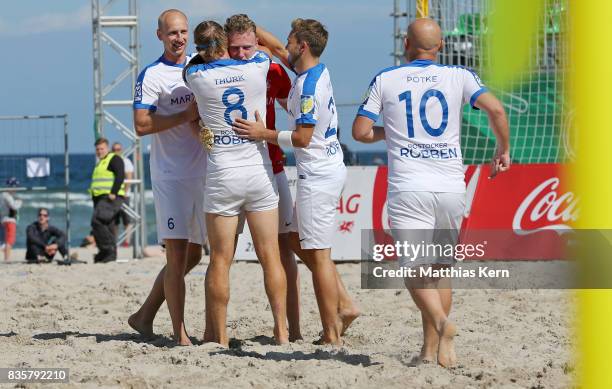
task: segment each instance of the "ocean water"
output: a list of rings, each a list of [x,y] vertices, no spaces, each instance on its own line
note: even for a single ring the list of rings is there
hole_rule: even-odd
[[[37,210],[42,207],[48,208],[50,212],[50,223],[65,230],[66,220],[66,208],[64,182],[64,155],[49,156],[51,168],[50,176],[42,178],[28,178],[26,172],[26,159],[41,155],[0,155],[0,187],[3,187],[7,178],[16,177],[20,182],[20,186],[30,188],[26,191],[19,191],[14,195],[23,201],[23,207],[19,210],[16,247],[25,247],[25,231],[27,226],[37,220]],[[86,235],[90,233],[90,224],[93,207],[92,201],[87,191],[90,183],[91,173],[95,165],[95,154],[70,154],[69,159],[70,174],[69,197],[71,247],[78,246]],[[145,176],[145,195],[147,234],[148,244],[155,244],[157,240],[155,224],[155,215],[149,170],[149,154],[144,154]],[[348,157],[353,164],[366,165],[374,165],[382,162],[386,163],[387,158],[385,152],[358,152]],[[287,154],[287,166],[295,165],[293,154]],[[30,190],[34,187],[45,187],[45,190]],[[2,232],[0,232],[0,242],[4,241]]]

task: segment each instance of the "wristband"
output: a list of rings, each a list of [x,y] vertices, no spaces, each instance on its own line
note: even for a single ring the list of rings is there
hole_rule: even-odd
[[[291,137],[293,132],[294,131],[279,131],[278,134],[277,139],[278,145],[284,148],[290,148],[288,149],[294,148]]]

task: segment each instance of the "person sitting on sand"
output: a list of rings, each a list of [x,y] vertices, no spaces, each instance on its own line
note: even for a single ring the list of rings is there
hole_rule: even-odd
[[[38,211],[38,220],[27,227],[26,232],[27,237],[26,244],[27,248],[26,255],[26,260],[31,263],[37,263],[41,261],[49,262],[53,260],[58,251],[59,251],[63,259],[67,255],[66,245],[66,234],[58,228],[49,224],[49,212],[47,208],[40,208]]]

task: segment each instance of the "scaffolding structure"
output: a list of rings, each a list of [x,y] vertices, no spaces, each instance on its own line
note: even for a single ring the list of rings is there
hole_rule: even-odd
[[[91,0],[92,9],[93,41],[94,107],[94,131],[97,138],[104,134],[105,126],[109,125],[115,128],[129,140],[130,144],[125,147],[124,157],[132,159],[135,167],[134,178],[126,181],[131,186],[130,205],[124,204],[123,209],[132,219],[134,236],[133,243],[133,258],[143,258],[147,239],[145,213],[145,187],[143,159],[141,142],[135,131],[133,123],[126,124],[119,119],[117,111],[128,109],[131,114],[133,98],[133,87],[137,80],[139,69],[139,50],[140,46],[138,28],[138,7],[137,0]],[[120,55],[127,63],[127,67],[110,81],[105,83],[105,73],[103,49],[103,43]],[[119,86],[125,86],[126,82],[130,83],[124,98],[110,98],[109,94]],[[118,237],[118,245],[126,239],[128,231],[126,231]],[[121,32],[127,32],[127,42],[121,42]],[[119,10],[119,6],[127,7],[127,14],[124,7],[122,14],[116,15]],[[110,30],[117,32],[111,36]]]
[[[393,65],[397,66],[401,64],[405,61],[404,56],[404,41],[406,34],[406,27],[408,24],[409,11],[411,5],[411,1],[394,0],[394,9],[390,16],[393,17],[393,31],[394,47],[392,55],[393,59]],[[405,7],[402,11],[401,3],[405,3]]]

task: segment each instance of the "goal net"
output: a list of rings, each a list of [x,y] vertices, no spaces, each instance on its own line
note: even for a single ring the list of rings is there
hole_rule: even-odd
[[[17,222],[16,247],[24,249],[26,240],[25,231],[27,226],[37,220],[37,210],[43,207],[49,210],[51,224],[67,232],[67,246],[70,242],[68,191],[69,180],[68,169],[67,118],[64,114],[56,116],[0,116],[0,194],[5,191],[22,204],[17,211]],[[0,244],[4,242],[4,237],[0,237]]]
[[[511,131],[512,161],[520,163],[543,163],[562,162],[573,157],[570,128],[572,115],[564,98],[566,59],[566,34],[567,0],[545,0],[537,36],[533,37],[534,41],[528,67],[521,74],[517,74],[513,82],[502,90],[488,87],[502,102],[507,112]],[[439,22],[444,34],[445,46],[440,55],[440,61],[446,64],[463,65],[477,72],[487,85],[487,66],[490,59],[486,49],[490,36],[487,24],[488,15],[495,10],[489,0],[428,0],[428,15]],[[462,131],[462,147],[465,164],[487,163],[490,159],[495,149],[495,137],[489,127],[486,114],[466,106],[463,114]],[[409,21],[416,17],[417,4],[409,7]]]

